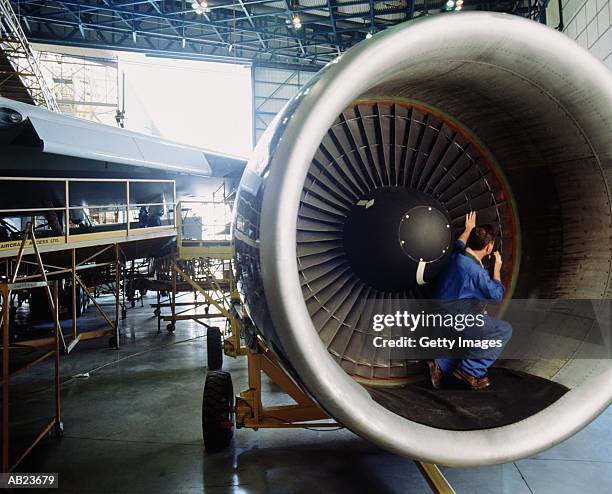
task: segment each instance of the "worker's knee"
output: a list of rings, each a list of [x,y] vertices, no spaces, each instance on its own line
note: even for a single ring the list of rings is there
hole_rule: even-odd
[[[489,337],[500,339],[505,343],[511,338],[512,334],[512,328],[511,324],[506,321],[493,318],[488,318],[486,326],[487,330],[485,334]]]
[[[497,327],[497,332],[500,338],[504,340],[504,342],[507,342],[512,336],[513,330],[511,324],[506,321],[499,320]]]

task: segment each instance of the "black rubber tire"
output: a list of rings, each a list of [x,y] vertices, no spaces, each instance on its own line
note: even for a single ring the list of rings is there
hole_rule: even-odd
[[[35,288],[30,291],[28,301],[30,318],[37,321],[44,320],[51,320],[53,316],[50,309],[48,300],[43,288]]]
[[[209,327],[207,330],[207,352],[208,370],[217,370],[222,368],[223,364],[223,346],[221,330],[217,327]]]
[[[232,439],[235,425],[234,422],[234,398],[233,387],[230,373],[223,371],[217,370],[208,372],[206,379],[203,393],[202,410],[202,429],[205,448],[208,453],[212,453],[220,451],[228,447]]]
[[[167,325],[166,328],[169,333],[174,333],[176,327],[174,323],[171,323]]]

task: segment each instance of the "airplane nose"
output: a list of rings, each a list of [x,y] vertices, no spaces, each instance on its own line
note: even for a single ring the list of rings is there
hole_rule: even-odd
[[[23,116],[17,111],[7,107],[0,107],[0,129],[7,128],[20,123],[23,121]]]

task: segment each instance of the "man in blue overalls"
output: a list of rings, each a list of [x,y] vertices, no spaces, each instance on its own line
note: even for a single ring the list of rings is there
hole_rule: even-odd
[[[441,277],[437,295],[439,299],[456,301],[461,300],[471,301],[468,306],[480,305],[479,301],[500,301],[504,293],[504,287],[501,282],[501,273],[502,259],[499,251],[493,252],[495,237],[495,229],[490,225],[476,225],[476,213],[472,212],[466,215],[466,229],[457,240],[449,265]],[[464,330],[463,338],[473,340],[494,339],[503,341],[502,346],[483,350],[478,348],[471,350],[467,358],[460,360],[449,358],[440,358],[428,362],[432,386],[437,389],[441,386],[442,380],[455,378],[472,389],[484,389],[492,383],[486,374],[497,358],[512,335],[512,328],[509,323],[484,315],[484,323],[482,327],[475,326]],[[494,270],[492,278],[482,264],[483,259],[491,254],[494,258]]]

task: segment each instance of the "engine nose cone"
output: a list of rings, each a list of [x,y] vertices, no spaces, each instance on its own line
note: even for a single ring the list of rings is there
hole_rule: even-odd
[[[406,212],[401,221],[399,228],[399,241],[402,249],[407,256],[415,262],[434,263],[444,257],[450,249],[452,237],[449,219],[446,213],[437,207],[424,205],[415,207]],[[441,267],[441,263],[437,264]]]
[[[355,203],[348,214],[344,226],[344,246],[346,254],[355,273],[365,282],[376,289],[391,292],[402,292],[417,284],[423,284],[430,280],[444,267],[452,240],[451,221],[447,213],[440,204],[428,195],[417,190],[397,187],[384,187],[373,191]]]

